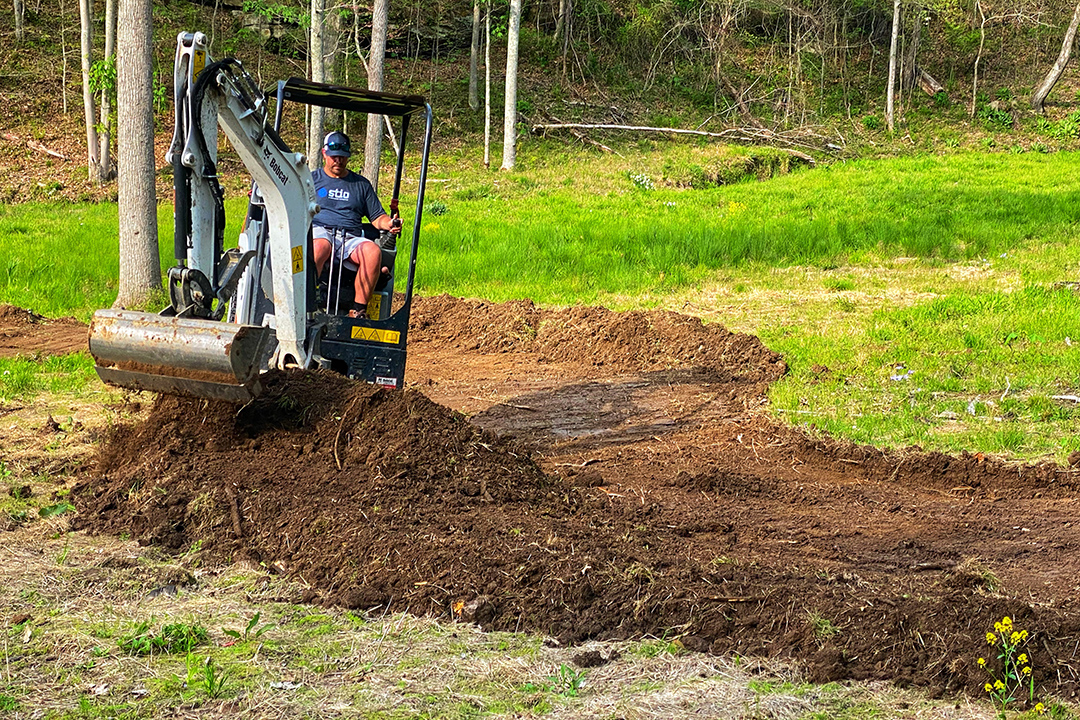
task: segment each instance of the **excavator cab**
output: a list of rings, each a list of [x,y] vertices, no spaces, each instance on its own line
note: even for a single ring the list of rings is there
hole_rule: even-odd
[[[269,369],[326,368],[392,389],[403,387],[408,332],[432,130],[432,109],[424,98],[331,85],[291,77],[265,92],[234,58],[211,62],[203,33],[179,33],[174,70],[176,109],[174,135],[167,158],[174,169],[176,266],[168,272],[169,307],[156,314],[123,310],[99,310],[91,322],[89,345],[99,376],[107,383],[127,388],[245,402],[261,394],[260,374]],[[387,274],[380,280],[366,318],[348,318],[340,289],[351,288],[339,261],[321,285],[314,271],[311,221],[318,207],[307,158],[289,149],[279,132],[286,107],[291,103],[385,116],[398,124],[395,173],[389,211],[397,218],[410,127],[418,117],[424,124],[416,201],[406,268],[399,267],[396,256],[403,237],[380,237]],[[218,128],[225,133],[253,179],[247,216],[236,248],[224,249],[225,205],[217,173]],[[406,269],[404,287],[394,280]],[[272,123],[269,111],[271,99],[276,101]]]

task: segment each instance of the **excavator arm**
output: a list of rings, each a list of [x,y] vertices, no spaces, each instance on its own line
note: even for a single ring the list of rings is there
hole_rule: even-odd
[[[99,376],[107,383],[129,388],[246,402],[260,393],[259,372],[268,367],[311,367],[319,362],[319,327],[307,312],[308,250],[311,219],[318,209],[311,174],[304,155],[290,151],[267,122],[266,98],[238,61],[230,59],[209,63],[203,33],[182,33],[178,36],[174,70],[176,108],[173,140],[167,157],[174,171],[176,266],[169,271],[170,306],[158,314],[119,310],[98,310],[91,323],[89,343]],[[254,301],[254,293],[237,293],[237,287],[256,253],[252,250],[224,249],[224,195],[217,177],[218,130],[223,131],[253,178],[265,204],[268,232],[268,265],[271,269],[273,314],[264,314],[261,326],[221,320],[232,303],[228,317],[243,319],[252,315],[239,305]]]

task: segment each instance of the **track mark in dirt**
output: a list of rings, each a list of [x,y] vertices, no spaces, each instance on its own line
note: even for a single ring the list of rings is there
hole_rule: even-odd
[[[538,631],[570,643],[591,637],[668,635],[697,650],[799,659],[814,679],[875,678],[930,687],[934,692],[980,691],[985,678],[976,664],[994,621],[1007,614],[1039,640],[1029,649],[1039,685],[1066,698],[1078,691],[1072,654],[1080,636],[1080,611],[1074,609],[1080,574],[1080,507],[1077,470],[1058,466],[1006,464],[981,455],[892,452],[819,438],[777,424],[762,411],[767,387],[784,373],[783,361],[754,338],[669,312],[614,313],[597,308],[539,309],[527,302],[496,304],[442,297],[418,302],[410,335],[409,390],[392,393],[322,374],[272,376],[268,395],[245,407],[161,397],[144,423],[119,427],[76,493],[80,522],[91,532],[130,533],[142,541],[184,552],[200,539],[206,557],[250,557],[312,586],[311,599],[374,611],[404,610],[460,619],[455,608],[470,608],[468,619],[488,628]]]

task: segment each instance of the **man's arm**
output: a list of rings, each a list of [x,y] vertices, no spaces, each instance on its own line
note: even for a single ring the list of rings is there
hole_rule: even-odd
[[[400,232],[401,228],[400,222],[395,223],[393,218],[388,214],[383,214],[372,220],[372,225],[377,229],[381,231],[388,231],[394,233]]]

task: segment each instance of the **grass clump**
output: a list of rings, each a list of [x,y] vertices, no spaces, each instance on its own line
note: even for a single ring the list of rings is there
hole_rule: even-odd
[[[133,630],[120,638],[118,644],[121,650],[127,654],[137,656],[161,653],[188,653],[198,646],[208,644],[209,640],[206,628],[197,624],[175,623],[166,624],[156,633],[150,631],[151,619],[137,624]]]

